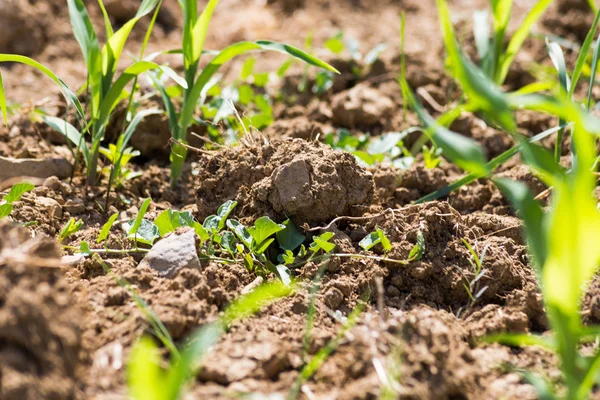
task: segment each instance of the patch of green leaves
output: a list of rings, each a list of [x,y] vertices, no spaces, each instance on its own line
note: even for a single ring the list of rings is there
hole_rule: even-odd
[[[22,182],[16,184],[12,186],[9,192],[3,198],[2,203],[0,206],[0,218],[7,217],[12,213],[13,209],[13,203],[17,201],[21,198],[24,193],[31,191],[35,188],[35,185],[27,182]]]
[[[385,253],[392,249],[392,246],[389,240],[385,234],[383,230],[377,227],[375,231],[370,234],[366,236],[359,242],[359,246],[365,250],[370,250],[378,244],[382,244],[381,245]]]
[[[72,216],[67,223],[63,227],[59,233],[59,242],[61,243],[65,241],[69,237],[79,231],[83,227],[84,223],[81,219],[76,219]]]

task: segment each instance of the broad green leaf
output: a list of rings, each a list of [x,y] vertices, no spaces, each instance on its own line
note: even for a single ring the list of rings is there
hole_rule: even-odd
[[[4,196],[3,200],[10,204],[20,199],[24,193],[31,191],[35,188],[34,184],[27,182],[22,182],[16,184],[12,186],[8,194]]]
[[[279,245],[283,250],[288,250],[292,251],[302,244],[306,238],[302,233],[300,233],[295,225],[291,220],[287,219],[282,223],[285,227],[285,229],[281,230],[276,233],[276,237]]]
[[[45,115],[41,118],[46,124],[63,135],[80,150],[84,157],[84,160],[87,166],[91,163],[91,153],[85,140],[84,136],[80,133],[78,129],[65,120],[61,118]]]
[[[231,229],[241,242],[245,245],[248,250],[252,250],[253,239],[251,235],[248,231],[246,227],[238,221],[230,218],[227,222],[227,226]]]
[[[285,225],[278,224],[273,221],[267,216],[263,216],[256,220],[253,227],[249,227],[248,230],[253,239],[255,246],[259,246],[265,241],[273,235],[280,231],[285,230]]]
[[[125,229],[127,232],[127,237],[138,242],[152,246],[156,239],[160,238],[160,233],[158,227],[152,222],[144,218],[139,222],[137,229],[134,229],[138,220],[130,221],[124,224]]]
[[[284,285],[289,286],[291,283],[291,276],[290,278],[291,273],[289,269],[289,268],[284,265],[276,265],[275,268],[277,274]]]
[[[236,241],[235,234],[229,231],[224,231],[221,235],[221,247],[222,247],[230,253],[233,254],[236,252]]]
[[[381,242],[381,240],[380,236],[377,232],[373,232],[363,238],[359,243],[359,246],[365,250],[369,250]]]
[[[119,215],[118,213],[114,213],[114,214],[110,216],[107,222],[103,225],[96,241],[97,243],[101,243],[107,239],[111,229]]]
[[[392,248],[392,246],[388,238],[383,230],[379,228],[376,228],[376,232],[378,233],[383,250],[386,252],[390,251]]]
[[[167,209],[160,214],[154,221],[154,224],[158,227],[161,237],[176,230],[177,228],[185,226],[195,228],[198,224],[192,215],[189,211],[176,211],[169,209]]]
[[[268,238],[270,239],[266,239],[262,242],[257,244],[255,244],[254,251],[257,254],[263,254],[267,249],[274,241],[276,239],[272,238]]]
[[[233,210],[237,205],[237,201],[232,200],[228,200],[217,209],[217,215],[212,215],[206,218],[203,224],[204,228],[210,231],[214,231],[218,232],[222,230],[226,224],[226,220]]]
[[[420,230],[417,234],[417,242],[413,247],[410,252],[408,258],[411,261],[416,261],[420,260],[423,256],[425,251],[425,241],[423,233]]]
[[[332,232],[326,232],[318,236],[313,237],[313,242],[310,246],[310,250],[315,253],[320,250],[322,250],[326,253],[329,253],[334,250],[336,246],[334,243],[330,243],[329,240],[333,238],[336,235]]]

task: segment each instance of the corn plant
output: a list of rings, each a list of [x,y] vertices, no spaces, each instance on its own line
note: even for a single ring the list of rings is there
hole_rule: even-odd
[[[245,41],[234,44],[222,50],[203,68],[199,70],[199,64],[213,11],[220,0],[210,0],[200,14],[199,14],[196,0],[180,0],[184,20],[181,51],[183,56],[183,60],[186,82],[181,109],[176,111],[173,101],[168,92],[159,81],[154,79],[160,92],[168,115],[169,125],[174,142],[171,148],[171,181],[172,187],[176,185],[180,177],[187,153],[186,136],[188,129],[194,121],[194,113],[207,88],[207,84],[220,67],[234,57],[253,51],[267,50],[280,52],[290,55],[311,65],[317,66],[334,72],[338,72],[335,68],[295,47],[280,43],[265,40],[261,40],[253,42]]]
[[[530,32],[532,26],[541,16],[547,7],[551,4],[552,0],[541,0],[532,8],[510,39],[507,38],[507,30],[510,22],[513,0],[490,0],[493,23],[491,28],[489,24],[489,15],[487,11],[479,11],[474,14],[474,36],[481,67],[485,74],[497,84],[503,84],[508,74],[511,65],[516,55]],[[508,40],[508,46],[504,46]]]
[[[135,61],[121,73],[117,74],[117,67],[128,37],[133,28],[140,19],[150,13],[157,5],[160,0],[143,0],[134,18],[123,25],[118,31],[114,32],[101,0],[99,3],[104,14],[104,19],[107,41],[104,46],[100,46],[95,30],[82,0],[67,0],[71,24],[75,36],[80,46],[87,69],[86,91],[88,95],[87,104],[87,117],[84,121],[81,131],[63,119],[49,116],[43,118],[48,125],[65,135],[77,148],[82,154],[87,167],[87,176],[88,184],[93,185],[97,182],[97,170],[100,151],[100,144],[103,139],[107,125],[115,108],[122,98],[127,95],[125,87],[140,74],[153,69],[160,69],[179,84],[186,86],[185,81],[178,77],[170,68],[158,65],[149,61]],[[85,141],[84,135],[89,132],[91,141],[89,148]]]
[[[505,128],[518,141],[521,157],[552,190],[552,202],[549,211],[544,211],[524,183],[503,179],[492,180],[512,202],[523,220],[533,265],[537,267],[546,309],[553,334],[551,340],[525,335],[502,335],[493,339],[513,344],[539,344],[555,350],[558,354],[566,388],[565,399],[576,400],[587,398],[600,371],[600,352],[590,356],[581,354],[578,349],[583,341],[600,335],[600,329],[582,326],[580,314],[581,299],[584,288],[596,271],[600,257],[600,249],[594,245],[600,238],[600,215],[593,193],[596,183],[594,172],[597,157],[594,136],[600,134],[600,124],[563,92],[554,97],[531,94],[504,94],[492,80],[462,55],[455,42],[445,2],[438,0],[442,27],[445,34],[446,46],[455,76],[469,100],[470,107],[476,111],[485,110],[489,118]],[[578,150],[572,153],[572,167],[568,170],[558,164],[551,153],[516,133],[512,109],[526,109],[553,114],[572,127],[573,145]],[[469,152],[449,153],[441,146],[446,156],[469,172],[477,174],[488,168],[485,160],[479,165]],[[546,398],[558,398],[552,386],[536,378],[535,385]],[[423,119],[427,117],[415,99],[411,97],[411,102]],[[429,130],[438,131],[438,126],[429,123]],[[401,79],[407,92],[405,80]]]

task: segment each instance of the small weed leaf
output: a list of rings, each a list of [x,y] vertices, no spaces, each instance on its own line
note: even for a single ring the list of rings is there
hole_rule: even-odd
[[[411,261],[417,261],[421,259],[423,257],[425,249],[425,240],[423,235],[421,231],[420,230],[417,234],[417,242],[414,247],[410,251],[408,259]]]
[[[226,231],[221,234],[221,241],[220,243],[222,248],[223,248],[227,251],[232,255],[233,255],[237,252],[236,245],[236,239],[235,234],[229,231]]]
[[[0,205],[0,218],[6,217],[10,215],[12,213],[13,209],[13,208],[12,204],[9,204],[8,203]]]
[[[279,245],[281,249],[288,251],[292,251],[302,244],[306,238],[303,234],[301,234],[295,225],[291,220],[288,219],[282,223],[285,227],[284,229],[277,232],[276,237]]]
[[[291,283],[291,276],[290,278],[291,273],[288,267],[280,264],[280,265],[275,266],[275,271],[278,276],[283,283],[284,285],[289,286]]]
[[[13,185],[8,194],[4,197],[4,201],[10,204],[20,199],[24,193],[28,192],[34,189],[36,187],[32,184],[27,182],[24,182]]]
[[[134,232],[135,221],[130,221],[122,225],[124,229],[127,233],[127,237],[140,243],[146,244],[152,246],[156,239],[160,238],[160,233],[158,227],[152,222],[146,219],[142,219],[137,228]]]
[[[82,241],[80,244],[79,248],[79,252],[84,255],[88,256],[92,254],[89,243],[86,241]]]
[[[391,250],[392,246],[389,240],[385,234],[383,230],[377,227],[376,231],[379,236],[380,240],[380,242],[384,251],[387,252]]]
[[[59,234],[59,242],[62,242],[61,243],[67,238],[77,232],[82,228],[84,223],[81,219],[77,220],[76,219],[72,217],[64,226],[61,230]]]
[[[273,221],[267,216],[263,216],[256,220],[254,226],[247,229],[252,237],[255,248],[264,247],[263,242],[267,241],[271,236],[285,229],[285,225],[278,224]],[[273,241],[275,239],[271,239],[269,243]]]
[[[245,245],[248,250],[252,249],[253,240],[252,236],[246,227],[238,221],[229,219],[231,220],[227,220],[227,225],[244,245]]]
[[[103,242],[107,239],[111,229],[118,216],[118,213],[114,213],[102,227],[96,242],[99,243]]]
[[[212,215],[206,218],[203,224],[203,227],[208,230],[214,232],[219,232],[225,227],[226,221],[228,217],[237,205],[237,201],[229,200],[220,206],[217,211],[217,215]]]
[[[381,242],[381,240],[380,235],[376,232],[372,232],[361,240],[358,245],[365,250],[369,250]]]
[[[332,232],[326,232],[322,234],[313,238],[313,242],[310,246],[310,250],[314,253],[319,252],[317,251],[322,250],[326,253],[329,253],[333,251],[336,246],[334,243],[331,243],[328,241],[336,235]]]
[[[154,223],[158,228],[161,236],[165,236],[165,235],[174,231],[180,227],[188,227],[195,228],[199,225],[192,215],[189,211],[182,212],[169,209],[164,211],[155,219]]]

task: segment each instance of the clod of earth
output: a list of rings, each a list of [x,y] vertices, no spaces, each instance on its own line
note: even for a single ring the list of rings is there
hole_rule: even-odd
[[[156,243],[142,261],[139,266],[148,266],[157,271],[163,276],[172,277],[180,270],[186,268],[200,268],[200,262],[197,254],[196,243],[196,236],[194,230],[188,230],[187,232],[180,234],[175,233]]]
[[[62,179],[70,177],[74,168],[66,159],[60,158],[38,159],[16,159],[5,157],[0,157],[0,181],[16,177],[24,177],[47,178],[54,176]]]
[[[333,151],[329,146],[319,143],[296,139],[292,140],[274,140],[266,144],[229,149],[224,150],[201,164],[202,168],[199,172],[199,188],[197,193],[199,214],[205,217],[215,212],[217,207],[228,199],[235,199],[240,203],[243,217],[258,217],[266,213],[277,218],[291,217],[297,224],[327,221],[340,215],[356,214],[356,207],[369,204],[375,194],[372,174],[359,165],[351,154],[339,151]]]

